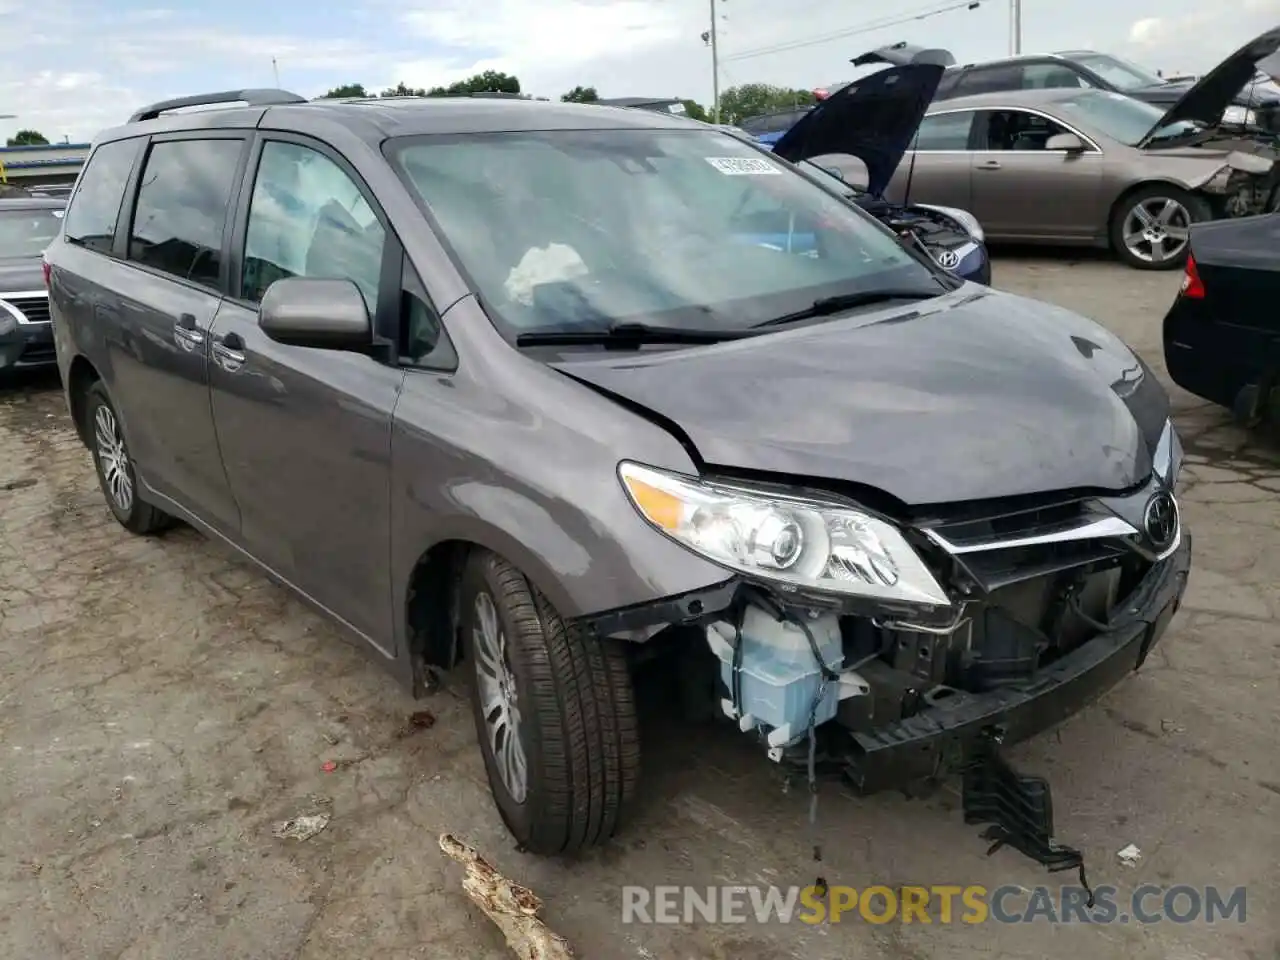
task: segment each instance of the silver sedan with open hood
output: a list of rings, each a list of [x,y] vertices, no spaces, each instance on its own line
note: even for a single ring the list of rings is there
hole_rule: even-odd
[[[937,101],[926,116],[906,161],[899,165],[886,194],[896,200],[910,192],[911,201],[950,205],[971,211],[983,225],[989,240],[1110,246],[1131,266],[1148,269],[1174,268],[1186,258],[1188,227],[1195,221],[1268,212],[1280,207],[1280,151],[1275,138],[1263,132],[1221,127],[1219,120],[1235,92],[1259,68],[1278,78],[1279,27],[1255,39],[1198,82],[1168,111],[1117,93],[1088,89],[1021,90]]]

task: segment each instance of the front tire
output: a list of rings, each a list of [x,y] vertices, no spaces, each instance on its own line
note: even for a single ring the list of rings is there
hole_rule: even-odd
[[[1178,187],[1167,184],[1149,184],[1124,197],[1114,208],[1109,226],[1111,245],[1122,261],[1134,268],[1148,270],[1165,270],[1182,268],[1190,245],[1189,231],[1193,223],[1211,219],[1213,212],[1206,201]]]
[[[96,381],[87,389],[84,411],[89,443],[100,485],[110,510],[120,524],[131,532],[141,535],[155,534],[170,525],[171,519],[157,508],[141,499],[133,462],[127,447],[118,415],[101,381]]]
[[[491,790],[502,819],[523,849],[545,855],[572,853],[607,840],[616,832],[628,807],[638,778],[640,750],[634,695],[624,646],[566,626],[559,614],[519,571],[493,553],[478,550],[469,558],[461,585],[458,623],[471,673],[473,710]]]

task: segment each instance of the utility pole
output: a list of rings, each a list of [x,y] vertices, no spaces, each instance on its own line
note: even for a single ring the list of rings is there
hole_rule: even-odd
[[[712,57],[713,79],[713,122],[718,125],[720,121],[719,65],[716,14],[716,0],[709,0],[710,8],[710,22],[709,39]]]
[[[1011,54],[1018,55],[1022,53],[1022,39],[1021,0],[1011,0],[1011,36],[1010,40]]]
[[[272,65],[275,84],[276,88],[280,89],[280,80],[277,59],[272,56]]]

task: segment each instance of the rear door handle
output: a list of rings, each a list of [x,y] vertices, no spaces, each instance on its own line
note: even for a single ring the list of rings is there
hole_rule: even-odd
[[[174,326],[173,335],[176,344],[182,349],[189,352],[203,345],[205,341],[205,332],[198,326],[195,316],[189,313],[180,314]]]
[[[987,170],[996,170],[1001,169],[1001,165],[999,161],[995,160],[987,160],[978,165],[978,169]]]
[[[245,345],[243,339],[234,332],[229,332],[221,337],[216,337],[212,340],[211,347],[216,360],[227,372],[235,372],[247,360],[244,351]]]

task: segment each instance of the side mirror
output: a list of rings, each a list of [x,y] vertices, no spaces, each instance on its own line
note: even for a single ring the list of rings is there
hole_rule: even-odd
[[[1056,135],[1049,137],[1045,144],[1045,149],[1049,151],[1062,151],[1073,154],[1083,153],[1087,148],[1080,138],[1072,133],[1061,133]]]
[[[265,291],[259,309],[259,327],[270,339],[283,344],[334,350],[367,351],[374,345],[372,324],[364,297],[355,283],[349,280],[291,277],[275,281]]]

